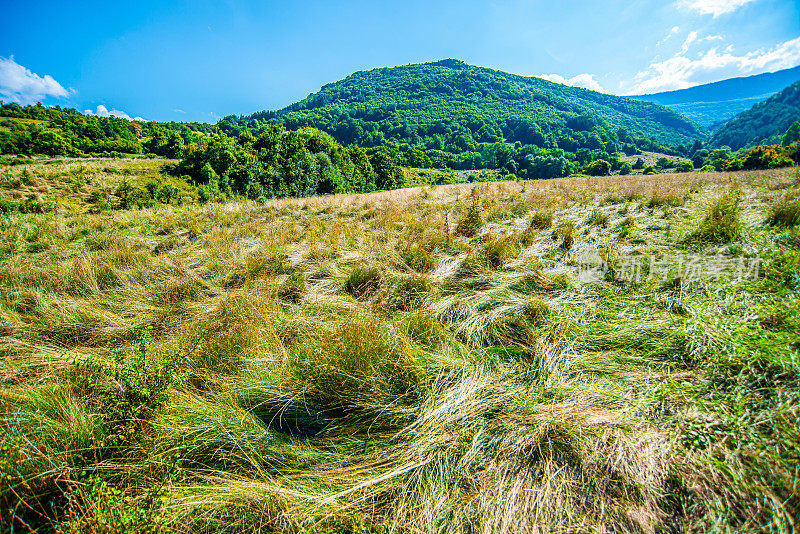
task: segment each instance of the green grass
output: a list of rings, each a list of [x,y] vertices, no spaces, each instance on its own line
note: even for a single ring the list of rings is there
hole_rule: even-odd
[[[792,202],[792,189],[770,187],[787,177],[778,171],[708,175],[701,191],[685,195],[695,185],[690,174],[492,183],[473,190],[471,185],[442,185],[432,189],[266,202],[182,203],[89,212],[82,193],[60,212],[0,214],[0,484],[0,532],[292,532],[338,533],[441,532],[791,532],[796,529],[800,391],[798,348],[800,264],[795,227],[774,214]],[[758,276],[738,277],[735,269],[711,275],[684,270],[688,261],[717,262],[742,256],[762,258]],[[63,164],[30,164],[27,189],[73,180],[69,166],[58,178],[47,173]],[[94,176],[110,183],[123,175],[137,183],[152,167],[102,174],[103,161]],[[482,223],[474,233],[451,231],[472,209]],[[680,205],[647,206],[654,190],[683,199]],[[587,278],[584,255],[609,262]],[[628,277],[633,259],[647,260],[639,278]]]

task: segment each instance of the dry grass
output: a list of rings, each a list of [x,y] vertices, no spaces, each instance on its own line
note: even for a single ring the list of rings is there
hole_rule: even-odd
[[[154,208],[85,214],[80,211],[3,217],[0,240],[0,530],[75,532],[660,532],[699,531],[792,532],[797,516],[798,395],[800,372],[796,356],[798,256],[794,229],[762,224],[789,193],[765,186],[788,179],[778,171],[730,174],[687,174],[446,185],[360,195]],[[693,279],[671,271],[669,280],[626,278],[624,262],[634,257],[736,256],[736,246],[765,259],[761,278],[739,282],[731,274]],[[708,205],[738,187],[737,241],[722,245],[690,238],[709,221]],[[609,260],[604,270],[587,277],[582,257],[594,255]],[[481,221],[472,234],[455,230],[470,212]],[[30,167],[36,177],[47,175],[44,164]],[[121,162],[121,172],[145,172]]]

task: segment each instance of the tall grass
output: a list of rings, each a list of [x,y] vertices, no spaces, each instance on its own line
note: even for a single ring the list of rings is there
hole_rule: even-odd
[[[467,184],[360,195],[202,205],[165,205],[103,213],[90,179],[111,185],[124,176],[135,182],[154,170],[118,162],[79,173],[75,163],[31,166],[29,182],[72,191],[72,208],[49,214],[11,214],[0,226],[0,453],[0,531],[78,532],[465,532],[790,532],[796,528],[799,379],[796,354],[798,254],[792,238],[791,191],[766,189],[780,171],[746,174],[708,174],[701,192],[691,174],[495,183],[476,189]],[[758,276],[740,280],[733,275],[630,279],[621,275],[624,261],[650,256],[720,260],[740,249],[764,260]],[[612,271],[587,277],[584,257],[610,260]],[[14,169],[14,188],[31,188]],[[675,240],[665,227],[690,238]]]

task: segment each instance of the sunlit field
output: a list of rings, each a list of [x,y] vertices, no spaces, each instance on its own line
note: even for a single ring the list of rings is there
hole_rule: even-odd
[[[42,213],[0,215],[0,532],[156,532],[493,533],[514,532],[792,532],[797,529],[800,443],[800,176],[796,169],[726,173],[694,173],[427,186],[359,195],[199,204],[188,186],[173,178],[174,197],[151,208],[118,210],[104,203],[126,175],[135,184],[160,176],[156,162],[135,161],[40,163],[8,169],[2,177],[5,198],[56,205]]]

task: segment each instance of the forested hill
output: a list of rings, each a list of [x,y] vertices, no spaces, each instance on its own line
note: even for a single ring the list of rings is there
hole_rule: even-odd
[[[744,77],[738,77],[707,84],[700,85],[686,89],[643,95],[631,96],[630,98],[664,105],[692,119],[705,126],[711,126],[717,123],[723,123],[736,115],[765,100],[800,79],[800,66],[779,71]]]
[[[675,112],[661,106],[553,83],[539,78],[521,76],[450,60],[357,72],[340,81],[326,85],[300,102],[276,112],[265,111],[242,117],[227,116],[218,125],[232,135],[246,129],[258,131],[268,124],[280,122],[292,130],[307,125],[327,131],[342,143],[372,147],[391,141],[456,153],[474,150],[477,144],[505,141],[573,151],[582,148],[617,151],[633,144],[657,143],[671,145],[689,144],[706,136],[703,128]]]
[[[740,114],[728,122],[714,134],[710,144],[717,146],[729,146],[732,150],[763,144],[773,144],[780,143],[784,134],[792,123],[800,119],[800,82],[796,82],[762,103],[757,104],[750,109]]]

